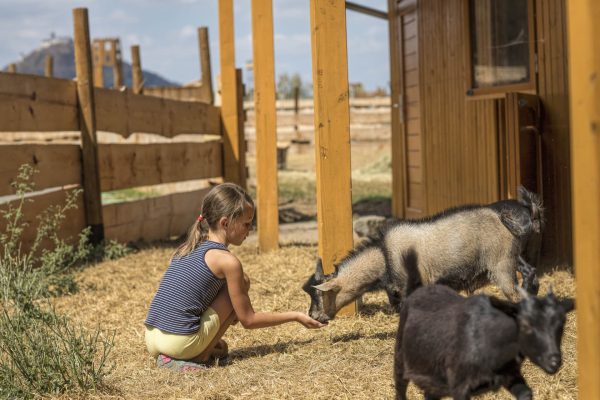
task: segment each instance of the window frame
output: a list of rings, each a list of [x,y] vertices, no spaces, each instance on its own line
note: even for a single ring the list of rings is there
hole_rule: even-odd
[[[464,36],[466,45],[466,53],[465,57],[467,68],[465,93],[468,98],[497,98],[504,97],[507,92],[517,92],[536,93],[537,67],[536,63],[537,51],[535,40],[536,35],[535,28],[534,0],[527,0],[528,13],[529,53],[530,78],[528,82],[501,85],[482,88],[475,88],[474,85],[472,54],[470,6],[470,0],[464,0],[463,5],[463,10],[466,23],[465,32]]]

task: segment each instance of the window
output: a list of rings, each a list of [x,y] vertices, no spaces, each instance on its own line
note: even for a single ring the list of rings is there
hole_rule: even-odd
[[[468,94],[472,95],[494,93],[502,93],[510,91],[534,89],[534,70],[533,19],[533,7],[532,0],[468,0],[469,4],[470,65],[470,78]]]

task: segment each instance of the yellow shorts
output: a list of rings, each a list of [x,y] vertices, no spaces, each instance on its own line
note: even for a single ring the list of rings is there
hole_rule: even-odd
[[[188,335],[175,334],[162,331],[160,329],[146,325],[145,336],[145,340],[146,346],[150,354],[154,357],[163,354],[173,358],[186,360],[193,359],[205,350],[214,338],[219,330],[220,326],[220,321],[217,313],[210,307],[203,313],[200,322],[200,329],[195,333]]]

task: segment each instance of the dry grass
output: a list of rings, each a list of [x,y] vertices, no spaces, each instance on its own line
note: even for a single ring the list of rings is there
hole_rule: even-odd
[[[232,363],[225,367],[216,367],[194,374],[180,374],[156,368],[145,350],[143,321],[149,304],[174,248],[169,246],[146,249],[116,261],[108,261],[83,271],[79,277],[81,291],[77,294],[57,300],[59,308],[88,326],[99,324],[102,328],[116,330],[115,347],[110,358],[116,367],[108,379],[109,390],[85,398],[112,399],[359,399],[393,399],[394,391],[392,374],[394,341],[398,318],[388,310],[384,293],[365,295],[362,315],[352,318],[339,318],[323,329],[310,331],[295,323],[259,330],[248,331],[238,326],[233,327],[224,335],[230,346]],[[239,256],[252,280],[251,295],[255,309],[267,311],[307,310],[309,299],[300,288],[313,267],[317,248],[310,246],[289,246],[265,255],[259,255],[251,244],[231,249]],[[573,312],[569,317],[563,343],[564,365],[557,375],[549,377],[527,362],[524,369],[526,378],[534,389],[536,399],[577,399],[576,336],[575,317]],[[558,271],[542,277],[542,294],[551,282],[557,294],[574,296],[574,281],[570,272]],[[482,398],[511,399],[504,390]],[[412,384],[409,390],[411,398],[423,398]]]

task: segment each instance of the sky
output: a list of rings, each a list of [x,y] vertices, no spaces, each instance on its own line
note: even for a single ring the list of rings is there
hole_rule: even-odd
[[[91,38],[120,37],[124,61],[131,62],[130,45],[140,45],[142,68],[157,73],[169,80],[183,84],[200,78],[197,32],[198,27],[207,26],[209,30],[212,72],[215,76],[219,72],[218,0],[0,0],[0,69],[12,62],[17,62],[52,34],[73,37],[72,9],[85,6],[88,10]],[[348,71],[350,83],[362,83],[367,90],[373,90],[379,87],[389,88],[389,59],[387,22],[382,19],[347,10]],[[273,0],[275,47],[275,75],[299,73],[304,82],[312,83],[312,77],[309,0]],[[234,0],[236,66],[242,68],[252,59],[251,0]],[[356,0],[353,1],[382,11],[387,11],[387,0]],[[251,74],[244,70],[245,81],[251,80]]]

